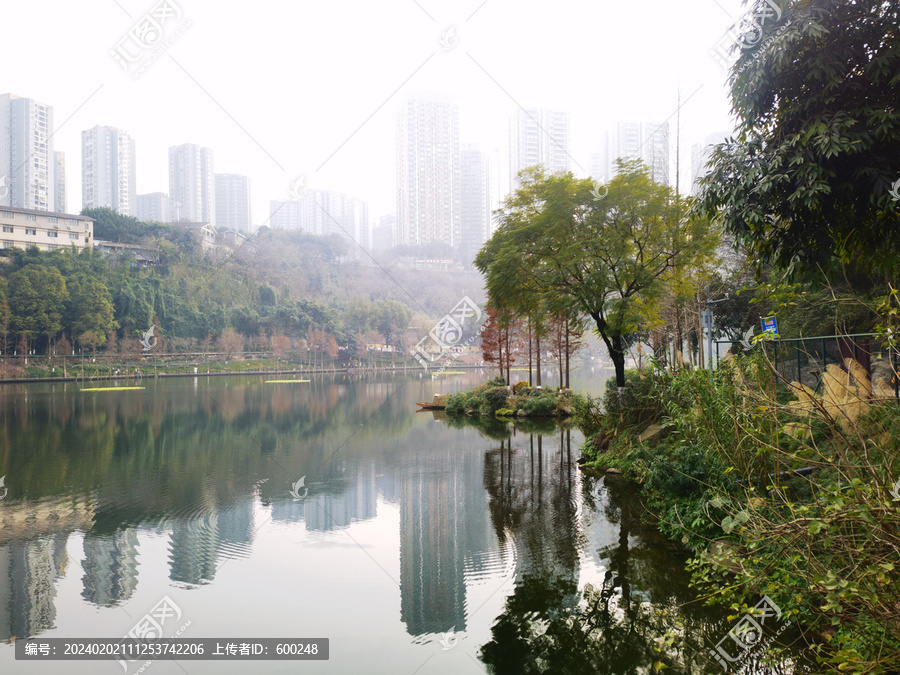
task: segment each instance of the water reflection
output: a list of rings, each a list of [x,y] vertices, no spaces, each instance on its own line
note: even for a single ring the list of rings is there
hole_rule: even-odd
[[[489,423],[474,427],[439,414],[415,416],[415,400],[430,400],[431,382],[366,375],[297,385],[262,385],[257,377],[148,382],[145,392],[83,394],[78,386],[48,385],[0,390],[0,471],[10,492],[0,503],[0,639],[42,634],[55,626],[58,587],[70,568],[81,567],[80,605],[98,609],[124,606],[161,570],[149,570],[141,550],[158,539],[167,544],[167,581],[184,590],[228,586],[219,573],[226,560],[245,559],[263,577],[269,568],[253,554],[262,528],[302,529],[317,536],[380,520],[384,510],[397,519],[398,620],[407,638],[384,649],[426,648],[442,633],[481,630],[470,643],[472,654],[493,672],[642,672],[657,662],[694,673],[705,650],[702,640],[721,616],[695,603],[683,570],[684,557],[640,518],[642,509],[634,493],[620,481],[597,482],[581,475],[574,463],[580,436],[551,422]],[[234,612],[225,594],[205,597],[220,612]],[[347,550],[330,544],[329,561],[342,566]],[[460,389],[483,376],[472,374],[444,386]],[[661,650],[657,642],[673,629],[680,635]],[[303,476],[307,490],[297,499],[290,489]],[[247,612],[265,612],[266,596]],[[65,607],[89,622],[91,615],[79,608]]]
[[[110,607],[130,598],[133,594],[137,584],[137,552],[138,542],[136,529],[125,529],[110,535],[87,534],[83,540],[84,556],[82,567],[84,571],[82,597],[93,604]]]
[[[28,541],[16,541],[0,548],[0,577],[5,582],[0,588],[0,636],[6,638],[13,635],[20,636],[37,634],[52,626],[56,616],[55,600],[57,579],[65,574],[68,563],[65,535],[56,535]]]

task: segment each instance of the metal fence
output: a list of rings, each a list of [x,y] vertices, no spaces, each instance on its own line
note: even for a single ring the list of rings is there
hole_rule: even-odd
[[[845,359],[851,358],[858,362],[868,373],[873,384],[883,379],[893,390],[896,397],[900,397],[900,375],[898,371],[900,356],[897,349],[891,349],[875,334],[852,334],[787,339],[781,338],[763,341],[750,349],[765,349],[775,368],[786,380],[799,382],[818,391],[827,365],[834,364],[845,369]],[[748,346],[740,341],[716,340],[716,361],[727,352],[746,351]]]

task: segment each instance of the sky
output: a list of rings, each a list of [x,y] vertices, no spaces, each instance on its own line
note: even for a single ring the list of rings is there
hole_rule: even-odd
[[[257,0],[251,3],[201,0],[87,0],[32,0],[3,3],[4,40],[0,41],[0,89],[54,106],[54,148],[66,152],[69,212],[81,210],[81,132],[98,124],[125,129],[136,141],[138,193],[168,192],[168,147],[188,142],[213,148],[216,173],[243,173],[253,180],[253,222],[257,226],[267,219],[270,199],[288,199],[299,177],[306,187],[338,191],[369,201],[370,220],[395,211],[395,120],[400,98],[408,92],[440,92],[460,103],[460,141],[477,144],[500,159],[501,191],[506,189],[508,125],[518,106],[571,111],[573,171],[588,175],[590,154],[619,119],[669,121],[673,146],[680,91],[681,187],[690,171],[691,146],[708,135],[733,129],[724,66],[709,54],[743,10],[740,0],[641,0],[633,1],[433,0]],[[149,14],[161,18],[162,39],[140,28]],[[150,46],[141,46],[129,32],[135,30]]]

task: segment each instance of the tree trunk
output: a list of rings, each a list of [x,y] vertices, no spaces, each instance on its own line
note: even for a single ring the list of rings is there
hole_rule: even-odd
[[[560,329],[562,326],[561,322],[557,321],[555,339],[557,351],[557,356],[559,371],[559,388],[562,389],[564,385],[563,351],[563,343],[562,336],[560,333]]]
[[[532,370],[533,362],[533,351],[532,338],[531,321],[529,317],[528,330],[528,339],[529,361],[529,388],[533,387],[533,374]]]
[[[541,352],[540,339],[539,334],[536,334],[536,348],[537,352],[536,363],[536,387],[540,389],[542,387],[541,374]]]
[[[566,370],[565,378],[565,386],[568,390],[570,387],[569,377],[570,373],[570,357],[569,334],[569,321],[567,317],[565,324],[565,372]]]
[[[625,354],[622,337],[618,335],[611,337],[609,347],[610,357],[613,362],[615,370],[616,382],[620,399],[624,396],[626,382],[625,375]]]
[[[509,386],[511,377],[510,376],[512,356],[511,352],[510,341],[510,328],[508,327],[506,331],[506,355],[507,353],[506,362],[506,380],[507,386]]]

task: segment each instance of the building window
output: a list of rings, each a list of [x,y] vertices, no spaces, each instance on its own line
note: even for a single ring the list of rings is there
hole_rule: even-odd
[[[0,216],[8,218],[14,218],[15,214],[14,212],[4,211],[0,211]]]
[[[25,228],[25,234],[28,235],[36,235],[36,233],[37,233],[35,228]]]
[[[78,221],[74,219],[68,219],[68,223],[72,225],[77,225],[78,223]]]
[[[50,223],[56,223],[58,222],[58,218],[57,217],[49,216],[47,218],[47,222]]]
[[[69,234],[69,238],[73,240],[77,240],[79,238],[79,234],[70,232]]]
[[[26,214],[26,220],[35,221],[36,221],[36,215],[34,214]]]
[[[5,233],[13,233],[15,229],[11,226],[4,225],[2,231]]]
[[[14,248],[14,242],[10,240],[4,240],[3,243],[3,247],[6,248]]]
[[[49,231],[46,233],[48,237],[55,238],[59,237],[58,236],[58,232],[54,231]]]
[[[48,244],[47,246],[47,250],[54,250],[58,249],[58,245],[54,244]]]

